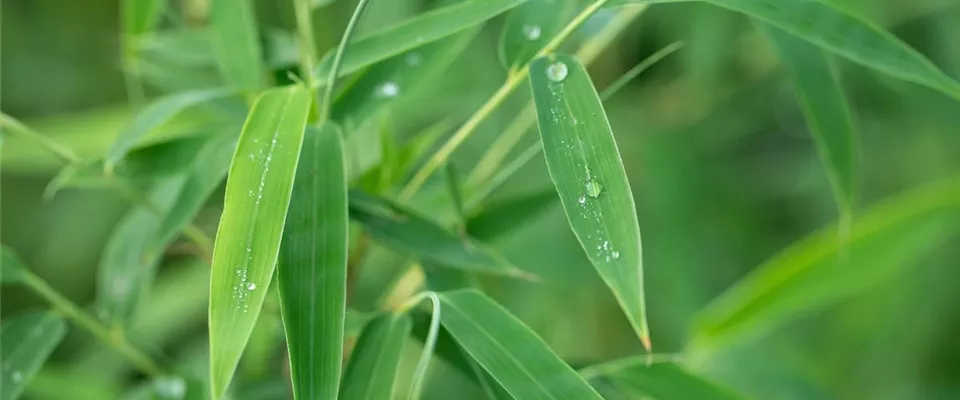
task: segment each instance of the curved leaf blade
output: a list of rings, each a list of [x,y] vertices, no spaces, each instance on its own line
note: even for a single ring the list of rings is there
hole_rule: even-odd
[[[44,363],[65,336],[67,328],[65,320],[54,312],[37,312],[18,315],[5,321],[0,332],[0,365],[2,365],[2,383],[0,383],[0,398],[7,400],[14,400],[18,398],[34,376],[41,368]]]
[[[689,399],[708,400],[743,400],[744,398],[728,389],[697,375],[677,363],[658,361],[652,361],[646,356],[621,359],[585,368],[580,372],[583,377],[593,380],[604,379],[620,390],[614,390],[623,393],[628,393],[639,398],[651,398],[659,400],[685,400]]]
[[[635,331],[646,347],[650,348],[644,301],[641,241],[635,203],[612,131],[599,98],[584,67],[574,57],[567,55],[540,57],[530,65],[530,80],[544,154],[549,173],[556,188],[569,223],[591,262],[617,299]]]
[[[553,352],[545,342],[519,320],[495,302],[476,290],[459,290],[440,294],[442,309],[441,322],[446,329],[469,354],[514,397],[520,399],[567,399],[572,400],[603,399],[576,372]]]
[[[307,128],[282,241],[278,272],[281,308],[290,359],[291,373],[295,399],[337,398],[342,364],[346,300],[346,277],[348,242],[347,180],[342,135],[338,126],[329,122],[320,128]]]
[[[295,86],[267,91],[258,99],[244,124],[228,175],[223,212],[218,229],[212,262],[209,317],[211,370],[211,398],[220,398],[226,390],[258,316],[273,274],[279,251],[280,243],[300,153],[311,97],[310,91]]]
[[[412,320],[408,314],[391,313],[371,320],[363,330],[358,340],[345,371],[339,398],[345,400],[388,400],[393,398],[394,384],[399,366],[402,349],[412,330]]]
[[[264,75],[263,60],[258,28],[252,0],[212,0],[210,12],[210,35],[214,51],[218,59],[221,72],[227,83],[233,87],[252,93],[261,88]]]

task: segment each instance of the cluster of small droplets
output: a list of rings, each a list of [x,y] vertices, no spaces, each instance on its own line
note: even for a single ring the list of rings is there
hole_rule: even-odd
[[[597,245],[597,256],[604,258],[606,262],[610,262],[612,260],[616,260],[620,258],[620,252],[613,249],[608,240],[604,240],[602,243]]]

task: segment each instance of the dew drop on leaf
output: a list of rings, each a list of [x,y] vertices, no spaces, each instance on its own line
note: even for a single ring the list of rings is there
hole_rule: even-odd
[[[541,28],[537,25],[524,25],[522,28],[523,35],[529,40],[536,40],[540,38],[541,34]]]
[[[566,78],[568,74],[568,67],[563,63],[558,61],[553,63],[547,67],[546,72],[548,79],[554,82],[563,82]]]
[[[590,180],[586,182],[585,187],[587,195],[592,198],[598,198],[602,191],[602,184],[595,180]]]
[[[612,258],[615,260],[619,259],[620,257],[620,252],[618,251],[613,251],[611,254]]]
[[[398,84],[392,81],[387,81],[378,86],[376,93],[378,97],[389,98],[397,96],[400,92],[400,88]]]
[[[578,199],[579,204],[585,204],[586,202],[586,197],[584,196],[580,196]]]
[[[254,283],[251,283],[247,285],[247,290],[252,291],[256,289],[257,287],[258,286]]]

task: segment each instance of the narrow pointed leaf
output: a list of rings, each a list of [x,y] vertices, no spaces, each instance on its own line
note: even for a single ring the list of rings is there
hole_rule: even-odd
[[[644,302],[641,241],[635,203],[616,143],[599,98],[586,71],[581,64],[568,54],[538,58],[530,65],[530,79],[544,154],[550,176],[559,194],[562,205],[571,227],[593,265],[616,297],[637,334],[649,349],[649,338]]]
[[[281,306],[291,366],[291,378],[296,399],[337,398],[342,363],[346,297],[346,274],[348,239],[347,183],[342,135],[338,126],[329,122],[320,128],[307,128],[282,241],[278,272]]]
[[[362,332],[352,353],[343,378],[339,400],[389,400],[393,398],[395,382],[403,347],[409,336],[412,328],[412,320],[408,314],[391,313],[376,318],[369,322]]]
[[[53,312],[35,312],[26,314],[21,314],[5,320],[0,331],[0,365],[2,365],[2,382],[0,382],[0,397],[4,400],[14,400],[18,398],[46,361],[49,356],[62,340],[66,333],[66,323],[63,318]]]
[[[468,0],[457,4],[433,10],[399,24],[357,39],[347,46],[338,76],[347,75],[367,66],[415,48],[443,38],[486,21],[505,11],[522,4],[525,0]],[[325,54],[318,67],[316,75],[321,81],[327,79],[332,65],[334,51]]]
[[[742,400],[742,397],[731,391],[701,377],[687,370],[683,366],[669,362],[657,361],[651,362],[647,356],[641,356],[617,360],[585,368],[581,371],[581,375],[593,381],[604,379],[618,389],[620,393],[632,395],[628,398],[650,398],[660,400],[685,400],[689,399],[708,400]]]
[[[523,4],[510,11],[502,30],[498,50],[498,55],[503,66],[509,70],[525,65],[560,31],[573,16],[579,6],[578,1],[562,0],[528,0]]]
[[[702,0],[704,2],[735,11],[776,26],[811,43],[863,65],[894,77],[924,85],[960,100],[960,84],[945,74],[926,57],[890,33],[860,18],[819,0]],[[612,3],[627,3],[642,4],[687,2],[700,0],[618,0]]]
[[[519,320],[502,307],[478,291],[470,290],[443,292],[440,296],[442,307],[442,324],[464,349],[512,396],[519,399],[567,399],[572,400],[603,399],[576,372],[549,348],[545,342]]]
[[[148,249],[149,254],[161,252],[164,247],[171,242],[178,232],[191,222],[215,189],[219,186],[226,176],[231,163],[231,159],[236,149],[237,136],[232,129],[228,131],[220,133],[209,139],[200,150],[187,173],[183,188],[164,216]]]
[[[354,190],[350,195],[350,217],[361,224],[372,237],[395,251],[448,267],[478,272],[502,275],[513,277],[531,279],[533,276],[513,266],[501,255],[468,237],[462,237],[452,233],[411,210],[382,198],[372,196]]]
[[[219,62],[221,73],[229,85],[245,91],[251,93],[261,88],[264,75],[264,69],[257,21],[252,0],[212,0],[210,12],[211,25],[210,32],[213,48]]]
[[[258,316],[277,261],[281,238],[300,152],[307,116],[311,103],[311,92],[300,87],[289,87],[269,90],[257,100],[243,127],[228,175],[223,212],[218,229],[212,263],[209,319],[211,366],[211,397],[220,398],[226,390]]]
[[[133,207],[113,231],[102,255],[98,271],[97,301],[99,309],[115,324],[124,325],[128,322],[138,308],[147,290],[151,285],[162,254],[155,252],[148,254],[148,247],[156,235],[161,221],[157,211],[164,213],[169,210],[183,186],[185,179],[182,175],[165,179],[156,183],[146,197],[160,210],[152,210],[145,207]]]
[[[182,111],[188,108],[207,102],[234,94],[230,89],[219,88],[215,89],[206,89],[174,94],[154,101],[136,115],[131,123],[120,132],[104,159],[104,168],[110,172],[145,136],[170,120]]]
[[[698,317],[693,347],[706,350],[732,339],[755,336],[776,328],[803,313],[858,293],[896,275],[930,252],[945,238],[956,231],[958,212],[960,208],[960,179],[951,179],[906,193],[882,202],[860,214],[842,241],[836,225],[825,227],[794,244],[770,259],[707,306]]]
[[[855,193],[855,184],[854,179],[855,169],[856,135],[852,126],[850,109],[832,61],[823,51],[811,44],[768,24],[761,23],[757,25],[771,38],[783,61],[789,69],[794,82],[794,88],[805,114],[808,126],[817,144],[818,149],[826,167],[836,195],[838,206],[842,213],[852,212]]]
[[[15,283],[21,283],[24,279],[24,266],[22,262],[13,250],[4,245],[5,246],[0,247],[0,283],[6,284]]]

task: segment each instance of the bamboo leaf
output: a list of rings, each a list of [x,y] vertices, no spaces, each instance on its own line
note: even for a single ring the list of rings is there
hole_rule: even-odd
[[[337,398],[342,363],[346,298],[346,273],[348,242],[347,182],[342,137],[339,127],[329,121],[319,129],[308,128],[301,153],[282,242],[278,272],[281,306],[290,359],[294,398],[299,399]]]
[[[454,5],[441,8],[428,12],[399,24],[357,39],[348,45],[338,76],[344,76],[357,71],[365,67],[420,46],[430,43],[484,22],[507,10],[522,4],[525,0],[469,0]],[[332,64],[334,51],[330,51],[322,58],[315,74],[321,83],[327,80]]]
[[[264,69],[258,28],[252,0],[212,0],[210,12],[210,33],[214,51],[219,61],[220,69],[223,76],[228,84],[249,93],[253,93],[261,88],[264,75]]]
[[[350,217],[363,225],[367,233],[372,237],[395,251],[448,267],[527,279],[534,279],[532,275],[513,266],[499,254],[468,237],[457,236],[405,207],[382,198],[376,197],[354,190],[350,195]]]
[[[258,316],[275,268],[308,113],[311,103],[311,93],[299,86],[268,90],[255,103],[243,127],[227,180],[224,207],[217,233],[212,265],[210,307],[209,315],[211,368],[211,397],[216,398],[223,397]]]
[[[402,349],[412,329],[412,320],[407,314],[391,313],[376,318],[369,322],[360,335],[345,371],[339,398],[345,400],[388,400],[393,398],[396,375],[399,367]]]
[[[63,339],[66,333],[66,322],[61,316],[51,312],[34,312],[17,315],[5,321],[0,332],[0,364],[2,364],[2,383],[0,383],[0,398],[7,400],[14,400],[18,398],[34,376],[39,371],[50,355]],[[5,256],[3,262],[7,261]]]
[[[891,76],[930,87],[956,99],[960,100],[960,84],[945,74],[926,57],[890,33],[860,18],[819,0],[701,0],[707,3],[742,13],[748,16],[773,25],[824,49]],[[700,0],[619,0],[613,3],[646,4],[687,2]]]
[[[544,211],[550,208],[558,199],[557,192],[553,187],[549,189],[494,202],[484,207],[477,213],[469,218],[467,222],[467,230],[472,236],[485,241],[499,237],[522,227],[532,219],[542,215]]]
[[[738,400],[743,398],[735,393],[701,377],[687,370],[682,366],[676,363],[660,361],[653,361],[647,356],[622,359],[588,367],[581,370],[581,376],[592,381],[602,379],[614,384],[618,392],[633,395],[629,398],[650,398],[660,400],[685,400],[689,399],[706,400]]]
[[[0,283],[4,284],[19,283],[23,281],[25,268],[22,262],[13,250],[4,245],[5,246],[0,247]]]
[[[155,252],[148,254],[148,247],[154,239],[161,222],[157,212],[163,213],[169,210],[182,189],[185,179],[182,175],[159,181],[153,187],[147,197],[152,205],[160,208],[155,210],[144,207],[135,207],[121,220],[112,233],[101,258],[98,273],[97,301],[98,307],[115,325],[126,325],[134,314],[152,283],[161,255]]]
[[[520,399],[568,399],[573,400],[602,399],[574,370],[561,359],[532,331],[502,307],[478,291],[472,290],[460,290],[440,294],[443,313],[442,318],[443,325],[462,347],[514,397]]]
[[[521,67],[531,60],[565,25],[575,14],[578,10],[579,6],[577,1],[563,0],[558,1],[550,0],[530,0],[510,11],[501,34],[498,50],[498,55],[502,65],[509,70]]]
[[[648,349],[650,345],[644,302],[641,242],[635,203],[612,131],[606,117],[600,100],[584,67],[570,55],[557,55],[538,58],[530,66],[530,79],[544,154],[549,173],[558,191],[562,205],[571,227],[593,265],[614,294],[635,331]]]
[[[176,235],[195,217],[213,191],[219,186],[226,176],[236,147],[237,136],[232,129],[225,132],[219,133],[205,142],[192,162],[181,191],[163,217],[148,248],[148,254],[158,253],[171,242]]]
[[[124,33],[131,39],[136,37],[153,31],[158,23],[163,6],[163,1],[159,0],[124,0],[122,4],[122,9],[123,16],[122,23]]]
[[[956,214],[960,204],[960,179],[955,178],[905,193],[876,205],[859,215],[842,241],[836,225],[824,227],[774,256],[711,303],[697,316],[696,335],[692,348],[707,350],[729,340],[762,334],[779,326],[803,313],[858,293],[897,274],[929,252],[956,227]]]
[[[462,227],[466,221],[466,213],[463,198],[463,190],[460,177],[455,164],[448,162],[444,168],[446,181],[451,200],[454,206],[457,218],[457,225]]]
[[[794,88],[803,108],[810,131],[816,141],[819,152],[827,169],[840,212],[848,216],[852,211],[855,199],[855,164],[856,134],[852,125],[850,109],[832,61],[822,50],[771,25],[761,23],[757,25],[771,38],[782,59],[789,69],[794,82]]]
[[[203,103],[233,95],[234,91],[230,89],[217,88],[215,89],[207,89],[178,93],[161,98],[153,102],[137,114],[131,122],[117,137],[104,159],[104,167],[106,171],[112,171],[115,167],[142,138],[165,123],[169,121],[183,110]]]

